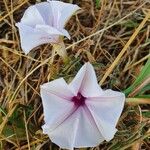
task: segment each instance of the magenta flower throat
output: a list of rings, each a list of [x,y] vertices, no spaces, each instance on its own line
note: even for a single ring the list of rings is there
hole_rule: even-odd
[[[75,106],[79,107],[84,105],[85,103],[86,97],[82,96],[82,94],[80,93],[78,93],[77,96],[75,96],[71,99],[74,103]]]

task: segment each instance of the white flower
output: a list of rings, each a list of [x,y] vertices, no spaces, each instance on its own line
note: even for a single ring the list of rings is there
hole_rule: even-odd
[[[49,0],[46,2],[42,2],[38,4],[29,7],[25,12],[20,22],[15,25],[19,28],[19,30],[21,41],[21,46],[23,50],[26,54],[30,52],[29,51],[35,47],[45,43],[58,43],[59,41],[59,37],[61,36],[65,36],[70,39],[69,33],[64,29],[64,27],[66,23],[73,14],[73,13],[79,9],[80,8],[76,5],[71,4],[58,1],[49,1]]]
[[[102,90],[97,82],[96,75],[92,66],[90,63],[86,63],[79,71],[76,76],[73,80],[69,85],[65,82],[63,78],[57,79],[53,81],[46,83],[41,86],[41,95],[43,104],[45,124],[43,128],[44,133],[48,135],[51,140],[62,148],[70,149],[73,150],[73,148],[92,147],[96,146],[104,140],[108,141],[112,139],[117,130],[116,125],[123,109],[125,101],[125,96],[123,93],[111,90]]]

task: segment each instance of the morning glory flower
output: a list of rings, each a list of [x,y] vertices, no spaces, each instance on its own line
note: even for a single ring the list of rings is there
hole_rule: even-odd
[[[72,148],[94,147],[96,146],[105,140],[110,141],[114,136],[117,130],[116,127],[119,118],[123,109],[125,101],[125,96],[123,93],[111,90],[110,89],[106,90],[102,90],[98,84],[96,77],[95,71],[90,63],[85,63],[81,68],[75,77],[70,84],[67,84],[63,78],[57,79],[53,81],[46,83],[41,86],[41,94],[44,111],[44,117],[45,123],[42,128],[44,133],[48,135],[51,140],[62,148],[74,150]]]
[[[42,2],[29,7],[25,12],[20,22],[15,25],[19,28],[20,37],[21,41],[21,46],[25,54],[29,53],[31,49],[32,49],[42,44],[46,43],[50,43],[54,44],[62,42],[60,36],[65,36],[70,39],[70,36],[67,30],[63,29],[66,23],[73,14],[73,13],[79,9],[80,8],[76,5],[71,4],[58,1],[52,1],[48,0],[47,2]]]

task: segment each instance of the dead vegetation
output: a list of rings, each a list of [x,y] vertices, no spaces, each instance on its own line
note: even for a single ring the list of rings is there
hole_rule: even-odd
[[[66,2],[70,2],[78,4],[82,9],[69,21],[66,27],[71,35],[72,39],[70,40],[65,39],[65,43],[68,55],[70,59],[69,63],[65,64],[59,56],[55,55],[53,64],[51,64],[51,45],[49,44],[43,45],[36,48],[27,55],[24,54],[20,47],[18,31],[14,24],[19,21],[27,7],[36,2],[41,2],[41,0],[0,0],[0,149],[5,150],[22,150],[31,149],[40,150],[55,150],[59,149],[56,145],[52,144],[47,136],[42,134],[41,126],[43,123],[43,112],[39,92],[39,88],[42,83],[61,77],[63,77],[69,82],[84,62],[89,61],[94,65],[98,79],[103,88],[111,88],[117,90],[123,91],[132,84],[140,72],[146,61],[150,56],[150,3],[148,0],[100,0],[100,5],[96,5],[96,1],[92,0],[66,0]],[[149,128],[149,120],[150,114],[149,109],[149,105],[145,104],[137,105],[133,105],[127,104],[118,124],[118,131],[114,139],[109,142],[104,142],[95,148],[91,148],[91,150],[117,150],[130,149],[135,150],[142,149],[146,150],[150,149],[150,144],[148,136],[150,135]],[[137,32],[137,30],[140,25],[142,26]],[[138,93],[131,95],[135,97]],[[149,94],[148,91],[142,94]],[[144,20],[143,24],[140,23]]]

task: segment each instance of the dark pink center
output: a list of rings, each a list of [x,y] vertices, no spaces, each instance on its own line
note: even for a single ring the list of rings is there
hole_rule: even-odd
[[[85,104],[85,99],[87,99],[83,96],[82,95],[81,93],[78,93],[76,97],[75,95],[72,99],[72,100],[77,107],[81,106]]]

